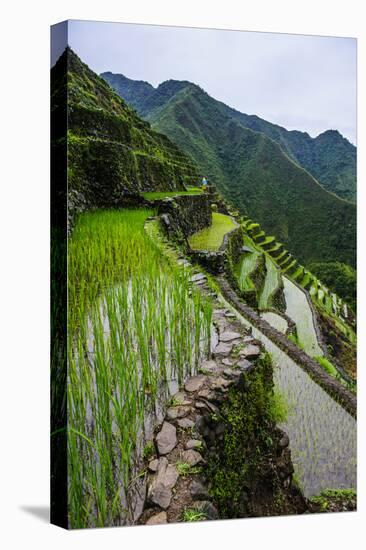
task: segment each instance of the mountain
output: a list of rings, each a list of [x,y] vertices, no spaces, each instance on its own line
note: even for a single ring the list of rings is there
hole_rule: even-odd
[[[356,206],[328,192],[275,141],[262,132],[255,131],[246,127],[228,113],[228,107],[212,98],[197,85],[167,81],[154,90],[150,89],[145,105],[156,105],[145,115],[154,127],[168,136],[196,161],[202,170],[230,202],[243,213],[258,221],[267,233],[272,233],[303,263],[337,260],[355,267],[356,253]],[[161,87],[168,98],[164,103],[160,91]],[[137,100],[131,104],[142,112]]]
[[[199,176],[198,168],[167,136],[153,130],[148,122],[141,119],[133,109],[100,77],[87,67],[71,49],[67,48],[51,71],[51,113],[54,129],[65,127],[61,120],[67,123],[68,191],[69,204],[75,210],[98,206],[110,206],[120,203],[126,195],[142,191],[183,189],[186,183],[196,183]],[[65,134],[52,134],[52,150],[65,146]],[[67,113],[65,101],[67,93]]]
[[[223,104],[223,109],[242,125],[255,131],[262,132],[280,145],[284,152],[314,176],[325,189],[344,199],[355,202],[357,197],[356,172],[356,159],[357,153],[356,148],[336,130],[328,130],[313,139],[305,132],[289,131],[282,127],[268,122],[256,116],[243,114]]]
[[[248,115],[240,112],[228,106],[221,102],[217,102],[227,116],[231,117],[245,127],[264,134],[278,143],[286,154],[311,174],[327,190],[344,199],[355,202],[357,194],[356,183],[356,147],[335,130],[329,130],[312,139],[306,132],[290,131],[280,126],[269,122],[255,115]],[[122,75],[106,72],[101,75],[117,92],[123,98],[138,111],[141,116],[149,119],[152,115],[152,111],[161,107],[176,93],[185,87],[194,85],[187,81],[179,81],[169,80],[160,84],[157,89],[147,82],[131,80]]]

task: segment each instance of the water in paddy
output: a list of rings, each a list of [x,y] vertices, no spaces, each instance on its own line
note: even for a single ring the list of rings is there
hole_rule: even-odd
[[[319,345],[315,329],[312,311],[305,294],[301,289],[286,277],[283,277],[285,298],[286,302],[286,314],[296,323],[297,331],[297,335],[302,347],[307,354],[312,357],[324,355]]]
[[[279,284],[279,273],[277,268],[271,259],[266,255],[266,264],[267,272],[264,284],[263,289],[259,298],[259,304],[258,302],[259,309],[265,309],[270,307],[269,301],[271,296],[277,288]]]
[[[253,336],[261,341],[266,349],[271,355],[276,367],[274,373],[275,385],[291,406],[291,413],[285,423],[281,426],[289,436],[293,464],[304,493],[308,497],[319,493],[325,489],[356,488],[356,420],[336,402],[319,386],[291,359],[270,340],[243,317],[232,310],[246,326],[251,327]],[[226,306],[230,307],[226,301]]]
[[[285,334],[288,328],[288,324],[286,320],[280,315],[276,313],[270,311],[264,312],[263,312],[259,315],[265,320],[272,326],[284,334]]]

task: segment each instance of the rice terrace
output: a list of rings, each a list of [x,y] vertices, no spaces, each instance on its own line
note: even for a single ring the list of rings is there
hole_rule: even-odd
[[[188,81],[168,80],[155,88],[146,81],[130,79],[119,73],[93,71],[83,60],[80,51],[67,45],[51,68],[52,163],[52,237],[51,241],[52,299],[51,412],[52,522],[67,528],[122,526],[356,510],[357,471],[356,450],[357,382],[356,349],[355,147],[340,135],[325,135],[328,144],[307,155],[299,153],[318,147],[315,139],[239,112],[212,97],[199,86]],[[332,145],[344,159],[343,165],[331,153]]]

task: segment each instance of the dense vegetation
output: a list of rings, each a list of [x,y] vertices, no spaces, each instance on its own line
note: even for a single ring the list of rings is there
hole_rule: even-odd
[[[168,136],[191,156],[222,192],[243,214],[247,213],[262,225],[264,230],[273,234],[305,265],[313,261],[330,261],[336,258],[345,264],[355,265],[356,245],[355,231],[356,217],[356,206],[343,200],[328,192],[281,149],[280,145],[262,133],[248,129],[230,115],[223,104],[213,99],[200,88],[192,84],[176,87],[173,81],[168,81],[164,87],[170,89],[169,100],[164,104],[156,106],[146,116],[155,128]],[[173,95],[175,87],[180,90]],[[154,93],[159,94],[160,86]]]
[[[68,435],[69,485],[69,519],[71,527],[99,526],[120,524],[125,514],[126,491],[133,472],[138,446],[144,443],[144,417],[154,414],[156,400],[163,402],[168,398],[166,381],[177,379],[181,382],[184,376],[195,368],[200,356],[206,353],[211,320],[211,307],[198,292],[192,289],[189,272],[180,268],[163,255],[158,245],[150,239],[144,230],[144,222],[153,211],[139,210],[100,211],[82,214],[76,223],[68,249],[68,293],[69,299],[68,322]]]
[[[208,464],[208,472],[211,483],[210,492],[218,506],[221,518],[244,517],[250,515],[249,498],[253,496],[259,487],[263,487],[267,483],[275,492],[276,488],[270,473],[264,469],[275,452],[273,434],[274,425],[279,422],[284,422],[288,413],[288,406],[278,393],[273,391],[271,372],[272,367],[269,355],[264,355],[258,362],[255,372],[247,383],[246,391],[238,393],[233,390],[229,392],[222,410],[222,415],[226,422],[226,428],[219,452],[211,455]],[[275,503],[280,494],[273,494],[272,498]]]
[[[322,262],[312,263],[309,268],[323,283],[333,290],[336,294],[342,298],[351,306],[354,311],[356,311],[356,301],[357,277],[355,269],[349,266],[336,261],[331,262]]]
[[[149,123],[141,119],[110,87],[106,82],[87,67],[69,47],[60,58],[52,70],[52,108],[53,116],[63,116],[57,112],[63,110],[64,92],[66,86],[68,100],[67,123],[69,209],[82,210],[93,206],[108,207],[122,203],[126,194],[133,194],[139,191],[183,190],[186,183],[196,183],[198,179],[197,166],[164,135],[152,130]],[[58,139],[64,142],[64,136]]]
[[[281,146],[282,150],[317,179],[322,186],[327,190],[334,193],[341,198],[355,202],[357,193],[356,182],[356,148],[336,130],[329,130],[312,139],[306,132],[289,131],[282,127],[268,122],[256,116],[243,114],[222,104],[224,111],[242,125],[255,131],[263,133]]]
[[[264,134],[279,144],[283,151],[319,181],[324,188],[344,199],[356,202],[356,147],[341,135],[338,131],[330,130],[324,132],[315,138],[311,138],[306,132],[294,131],[289,131],[279,125],[273,124],[255,115],[248,115],[240,112],[220,102],[215,102],[225,115],[233,119],[244,127]],[[169,80],[159,85],[156,89],[146,82],[136,81],[129,79],[122,75],[106,72],[101,75],[117,92],[143,116],[151,117],[153,112],[163,106],[179,91],[192,84],[186,81],[177,81]]]

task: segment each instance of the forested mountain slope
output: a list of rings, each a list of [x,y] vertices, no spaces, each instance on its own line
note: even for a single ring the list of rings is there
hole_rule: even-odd
[[[173,81],[167,81],[164,86],[165,95],[171,98],[164,103],[155,99],[155,107],[148,116],[154,128],[167,135],[192,157],[229,200],[243,213],[247,213],[262,225],[265,231],[274,234],[302,263],[336,260],[355,266],[356,242],[355,230],[356,216],[355,205],[340,199],[324,190],[313,177],[290,158],[277,143],[262,133],[250,130],[229,116],[223,104],[213,99],[198,86],[182,83],[178,92],[173,92],[180,87]]]
[[[245,127],[264,134],[279,144],[284,152],[309,172],[324,188],[342,198],[354,202],[356,201],[356,147],[335,130],[329,130],[314,138],[310,137],[306,132],[290,131],[280,126],[269,122],[255,115],[247,115],[217,101],[217,106],[222,108],[223,113],[235,120]],[[156,89],[147,82],[131,80],[122,75],[106,72],[101,75],[116,91],[144,117],[150,118],[155,111],[166,104],[173,95],[185,87],[194,85],[186,81],[179,81],[169,80],[160,84]]]

